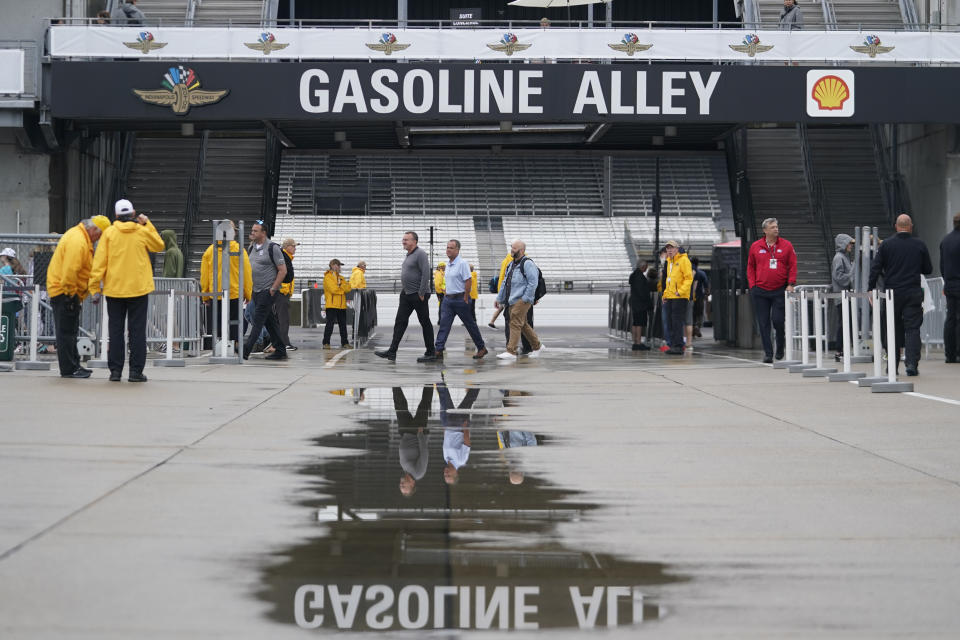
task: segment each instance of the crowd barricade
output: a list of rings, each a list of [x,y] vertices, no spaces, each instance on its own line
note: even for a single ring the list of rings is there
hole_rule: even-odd
[[[322,288],[304,288],[301,293],[301,327],[306,328],[314,328],[324,322],[323,311],[323,306],[324,294]]]
[[[612,337],[632,342],[632,334],[633,320],[629,287],[608,291],[608,329]],[[647,315],[647,322],[643,335],[650,343],[655,338],[662,338],[661,326],[659,320],[661,316],[661,297],[658,292],[651,295],[653,306]]]
[[[205,310],[201,300],[199,282],[191,278],[154,278],[155,290],[149,297],[147,330],[147,343],[155,346],[166,345],[170,337],[174,343],[179,343],[182,351],[192,356],[198,356],[201,350],[205,326]],[[172,313],[173,323],[172,331],[169,331],[170,312],[169,301],[172,290],[174,302]]]
[[[944,324],[946,320],[946,298],[943,294],[944,281],[942,277],[925,278],[925,292],[923,324],[921,328],[921,340],[925,350],[925,357],[929,357],[930,346],[944,348]]]

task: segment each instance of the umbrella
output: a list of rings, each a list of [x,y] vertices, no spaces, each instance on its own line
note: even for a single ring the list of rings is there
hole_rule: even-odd
[[[611,0],[514,0],[508,3],[510,6],[527,7],[556,8],[567,7],[568,21],[570,23],[570,7],[573,6],[606,3]]]

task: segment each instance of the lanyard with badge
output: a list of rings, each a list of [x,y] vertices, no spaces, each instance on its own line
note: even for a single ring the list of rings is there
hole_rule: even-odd
[[[769,270],[777,270],[778,266],[778,259],[775,257],[771,257],[769,260]],[[767,246],[768,250],[770,251],[771,255],[775,256],[776,248],[778,243],[775,242],[773,246]]]

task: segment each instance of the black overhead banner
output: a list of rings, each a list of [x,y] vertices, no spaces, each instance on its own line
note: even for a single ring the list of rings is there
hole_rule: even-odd
[[[568,122],[720,122],[791,121],[835,123],[960,122],[960,68],[808,68],[791,66],[595,64],[283,63],[241,63],[53,62],[52,67],[52,113],[58,118],[154,120],[352,120]]]

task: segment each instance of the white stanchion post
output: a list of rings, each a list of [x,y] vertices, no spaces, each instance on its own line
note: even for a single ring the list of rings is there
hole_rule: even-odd
[[[881,331],[880,298],[877,290],[871,291],[871,304],[870,309],[871,313],[873,361],[873,376],[862,378],[858,381],[859,386],[864,387],[869,387],[876,383],[884,382],[886,379],[882,374],[882,356]]]
[[[175,290],[170,288],[167,307],[166,355],[165,358],[154,361],[154,366],[169,367],[184,367],[186,362],[182,359],[173,359],[173,338],[175,322]]]
[[[809,363],[809,321],[808,300],[806,290],[801,290],[799,297],[801,324],[801,363],[788,366],[789,373],[799,373],[805,370],[814,368],[816,366]]]
[[[241,353],[231,353],[231,349],[229,325],[230,317],[231,261],[234,256],[231,249],[231,245],[233,233],[227,220],[216,222],[215,233],[215,239],[221,242],[222,249],[220,254],[221,280],[222,291],[217,294],[220,299],[220,355],[216,356],[216,344],[212,352],[208,363],[215,364],[242,364]],[[238,305],[242,303],[244,289],[243,282],[244,276],[242,256],[244,249],[238,245],[238,252],[236,256],[238,260]],[[240,324],[238,328],[239,343],[243,340],[242,307],[240,307]],[[239,232],[241,238],[243,231],[242,221]],[[242,349],[242,345],[237,346]]]
[[[101,296],[101,308],[100,345],[99,359],[88,361],[87,366],[91,368],[108,368],[108,362],[107,358],[109,341],[108,314],[106,299]]]
[[[800,362],[794,359],[794,347],[795,339],[794,334],[796,329],[794,316],[795,310],[795,294],[785,291],[785,320],[784,337],[785,341],[784,350],[784,359],[774,363],[773,368],[778,369],[786,369],[792,365],[800,364]]]
[[[18,370],[50,370],[50,362],[42,362],[37,359],[37,351],[39,316],[39,303],[40,289],[39,285],[35,285],[30,307],[30,357],[29,361],[17,361],[14,367]]]
[[[821,299],[821,294],[819,290],[815,290],[813,296],[815,316],[814,321],[816,367],[803,370],[803,377],[826,377],[831,374],[836,372],[836,368],[825,368],[823,360],[825,329],[824,315],[825,311],[825,300]]]
[[[226,358],[230,357],[229,348],[229,328],[230,302],[229,289],[225,289],[222,293],[221,316],[221,330],[220,332],[221,358]]]
[[[894,292],[891,288],[886,293],[886,316],[888,367],[886,382],[876,382],[871,387],[872,393],[900,393],[913,391],[913,384],[906,382],[898,382],[896,378],[896,370],[899,363],[899,351],[896,347]]]
[[[843,372],[829,375],[830,382],[838,382],[856,380],[865,377],[865,373],[852,371],[851,338],[852,331],[855,327],[856,319],[854,299],[848,291],[841,291],[841,312],[843,355]]]

